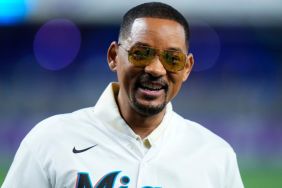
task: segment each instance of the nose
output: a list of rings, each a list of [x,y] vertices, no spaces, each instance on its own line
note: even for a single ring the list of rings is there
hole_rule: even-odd
[[[144,69],[146,73],[150,74],[155,77],[160,77],[166,74],[166,70],[159,59],[159,58],[157,55]]]

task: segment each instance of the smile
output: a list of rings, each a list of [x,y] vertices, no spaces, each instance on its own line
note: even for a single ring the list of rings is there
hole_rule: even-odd
[[[160,84],[149,83],[148,82],[140,84],[140,88],[147,90],[156,91],[163,89],[164,89],[164,86]]]
[[[155,99],[165,94],[166,89],[166,85],[160,83],[154,82],[143,82],[138,85],[138,92],[147,99]]]

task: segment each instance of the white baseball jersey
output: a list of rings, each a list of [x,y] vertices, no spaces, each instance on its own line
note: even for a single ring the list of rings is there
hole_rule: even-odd
[[[56,115],[41,122],[31,130],[22,142],[18,150],[4,182],[2,188],[105,188],[242,188],[243,186],[239,172],[235,153],[225,141],[200,125],[185,119],[174,112],[170,103],[166,108],[166,113],[160,125],[146,138],[142,141],[129,127],[120,115],[117,105],[114,98],[114,94],[118,89],[116,85],[111,84],[106,89],[94,107],[79,110],[69,114]]]

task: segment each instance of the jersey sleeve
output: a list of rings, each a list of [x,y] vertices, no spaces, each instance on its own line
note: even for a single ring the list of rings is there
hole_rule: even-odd
[[[12,164],[10,168],[2,186],[2,188],[11,188],[26,187],[51,188],[46,173],[41,166],[38,159],[34,155],[31,150],[25,142],[23,141],[20,146],[16,154]]]
[[[235,152],[234,153],[233,149],[229,157],[229,164],[227,166],[227,170],[226,175],[227,175],[226,179],[226,183],[225,188],[244,188],[244,187],[240,174],[239,169]]]

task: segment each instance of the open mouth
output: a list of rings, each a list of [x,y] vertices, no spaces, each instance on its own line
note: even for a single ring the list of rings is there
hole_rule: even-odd
[[[164,89],[165,89],[165,86],[161,84],[153,83],[146,82],[144,83],[140,83],[139,87],[146,90],[157,91]]]
[[[159,82],[149,81],[151,82],[146,81],[148,82],[140,82],[137,84],[137,88],[141,95],[145,97],[147,99],[153,99],[157,98],[161,96],[165,93],[167,89],[167,85]]]

